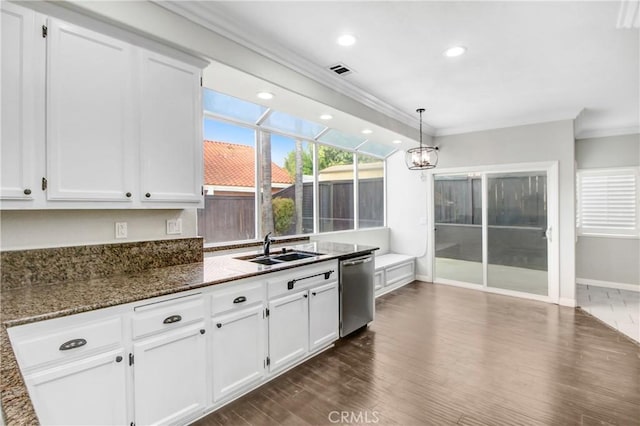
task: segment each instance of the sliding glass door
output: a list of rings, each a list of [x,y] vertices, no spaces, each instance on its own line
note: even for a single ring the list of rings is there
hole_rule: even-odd
[[[547,233],[547,179],[545,170],[532,172],[496,173],[487,175],[487,250],[488,257],[487,286],[490,287],[548,296]]]
[[[435,176],[434,184],[435,252],[435,268],[440,278],[462,282],[483,285],[482,242],[482,195],[481,178],[472,174],[461,174],[459,175],[441,175]]]
[[[550,203],[550,181],[553,187],[553,193],[557,194],[557,166],[551,164],[548,168],[495,171],[458,172],[453,173],[439,172],[433,175],[433,272],[434,282],[473,286],[487,290],[506,294],[519,293],[535,298],[557,300],[557,277],[550,279],[549,262],[554,262],[553,273],[557,268],[557,246],[551,251],[550,213],[557,213],[556,203]]]

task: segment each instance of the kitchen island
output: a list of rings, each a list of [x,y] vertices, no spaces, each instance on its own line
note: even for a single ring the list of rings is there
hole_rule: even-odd
[[[1,317],[2,360],[1,383],[2,404],[8,424],[37,423],[37,419],[7,333],[13,327],[85,313],[116,307],[123,309],[150,299],[193,294],[200,289],[204,291],[220,288],[230,292],[236,282],[240,285],[247,285],[247,280],[264,279],[268,281],[270,277],[286,276],[292,272],[298,273],[307,268],[323,270],[324,266],[337,264],[336,259],[373,252],[376,247],[322,242],[308,242],[286,247],[290,249],[321,254],[295,261],[268,265],[255,264],[238,258],[261,254],[261,250],[246,251],[241,253],[205,257],[202,262],[147,270],[134,273],[89,280],[41,285],[34,285],[3,291]],[[280,372],[295,365],[283,361]],[[275,284],[268,283],[274,296],[278,291]],[[123,322],[125,330],[130,320],[128,316]],[[209,401],[205,405],[210,408],[216,405]],[[200,329],[202,335],[209,327],[204,327]],[[264,303],[271,302],[265,294]],[[307,287],[301,287],[302,296]],[[333,279],[337,279],[337,269]],[[277,251],[279,247],[275,246],[273,250]]]

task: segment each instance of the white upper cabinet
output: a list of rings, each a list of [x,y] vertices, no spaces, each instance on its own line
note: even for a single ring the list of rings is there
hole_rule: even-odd
[[[145,201],[186,202],[199,202],[202,198],[201,194],[202,178],[202,111],[200,91],[200,69],[149,51],[141,50],[140,77],[140,183],[141,199]]]
[[[42,117],[44,112],[42,108],[38,108],[44,101],[44,58],[45,46],[40,33],[45,18],[29,9],[24,8],[2,1],[1,42],[1,111],[0,200],[27,200],[33,205],[33,199],[41,195],[39,176],[35,173],[36,163],[35,151],[38,139],[42,140],[42,125],[38,125],[38,117]]]
[[[30,9],[2,2],[2,119],[0,209],[65,209],[178,208],[199,207],[203,203],[202,188],[202,117],[200,75],[204,61],[119,31],[110,32],[104,24],[99,25],[108,35],[36,13]],[[171,56],[164,56],[115,37],[121,36]],[[92,28],[90,17],[81,23]]]
[[[134,142],[133,130],[132,79],[134,70],[131,45],[107,36],[53,19],[49,19],[47,59],[47,149],[48,200],[90,200],[129,201],[132,196],[132,149]]]

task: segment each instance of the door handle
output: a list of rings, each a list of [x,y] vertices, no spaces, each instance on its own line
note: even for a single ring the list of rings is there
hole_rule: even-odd
[[[545,231],[544,235],[548,242],[552,242],[552,228],[550,227],[548,227]]]
[[[346,266],[352,266],[370,262],[372,261],[372,258],[370,257],[366,258],[353,261],[347,262],[343,262],[343,265]]]

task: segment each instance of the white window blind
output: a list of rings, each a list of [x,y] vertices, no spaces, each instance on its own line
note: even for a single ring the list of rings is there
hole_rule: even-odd
[[[577,193],[578,197],[577,222],[578,230],[581,235],[606,235],[639,236],[639,179],[638,168],[611,168],[613,169],[579,170],[577,176]]]

